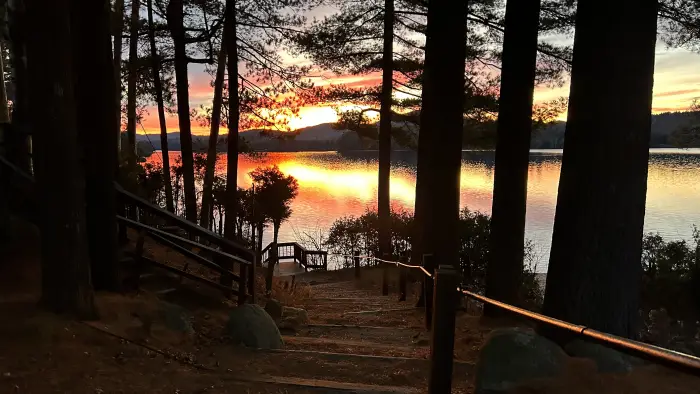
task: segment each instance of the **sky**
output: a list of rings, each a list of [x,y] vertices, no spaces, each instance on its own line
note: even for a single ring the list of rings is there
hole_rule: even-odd
[[[700,97],[700,74],[698,66],[700,62],[700,55],[684,49],[668,48],[660,39],[657,43],[654,80],[653,113],[688,110],[694,98]],[[196,109],[203,105],[210,106],[213,98],[213,89],[210,84],[211,76],[205,72],[203,65],[191,64],[188,70],[190,89],[190,108]],[[291,130],[336,121],[336,112],[333,108],[320,106],[310,106],[301,108],[298,118],[291,119],[289,125]],[[345,84],[356,87],[380,85],[382,77],[376,73],[367,75],[335,75],[314,81],[317,85],[334,84]],[[568,83],[563,86],[555,88],[537,87],[535,91],[535,103],[545,102],[564,96],[568,96],[569,88]],[[149,107],[143,121],[143,127],[138,133],[159,133],[156,107]],[[540,37],[549,42],[568,44],[572,41],[571,37],[560,36]],[[167,115],[168,132],[178,131],[177,116]],[[192,130],[194,134],[205,135],[209,133],[208,128],[192,122]],[[295,63],[304,62],[304,59],[288,59]],[[561,120],[565,120],[564,113]]]

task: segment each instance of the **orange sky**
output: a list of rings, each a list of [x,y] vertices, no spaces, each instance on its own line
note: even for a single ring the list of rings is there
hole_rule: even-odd
[[[700,75],[697,71],[697,66],[700,62],[700,55],[681,49],[668,50],[660,42],[657,46],[656,59],[653,112],[679,111],[688,109],[693,99],[700,96]],[[203,71],[203,67],[199,65],[190,65],[189,71],[190,83],[190,104],[192,109],[211,105],[213,93],[210,83],[210,76]],[[299,117],[290,120],[290,128],[295,129],[323,123],[336,121],[336,112],[330,107],[303,107],[299,113]],[[381,79],[377,73],[364,76],[341,76],[314,80],[316,85],[337,84],[347,84],[355,87],[376,85],[380,83]],[[535,102],[548,101],[563,96],[568,96],[568,85],[554,89],[543,87],[537,88],[535,94]],[[158,133],[157,111],[151,106],[143,122],[144,129],[149,133]],[[166,115],[169,133],[178,131],[177,116]],[[208,134],[208,128],[193,122],[192,129],[194,134]]]

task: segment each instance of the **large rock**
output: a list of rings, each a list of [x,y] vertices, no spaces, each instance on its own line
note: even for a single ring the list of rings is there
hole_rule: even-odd
[[[611,348],[604,345],[580,339],[576,339],[565,345],[565,352],[571,356],[590,359],[595,362],[599,372],[604,373],[625,373],[631,371],[635,365],[639,365],[644,362],[637,358],[628,355]]]
[[[282,317],[283,313],[283,308],[280,302],[274,299],[269,299],[266,303],[265,307],[265,311],[276,321],[278,320]]]
[[[299,322],[299,324],[307,324],[309,320],[307,311],[303,309],[299,308],[289,307],[282,307],[282,317],[287,318],[293,318]]]
[[[251,348],[268,349],[278,349],[283,347],[283,342],[279,331],[274,321],[264,309],[257,305],[253,304],[244,304],[231,311],[225,331],[226,335],[235,343],[239,343]]]
[[[475,387],[476,394],[496,394],[505,393],[520,383],[533,379],[556,377],[562,374],[566,366],[567,356],[559,346],[543,337],[536,335],[532,330],[510,328],[494,330],[481,350],[477,364]]]
[[[309,320],[307,311],[303,309],[299,308],[287,307],[282,307],[282,317],[278,321],[278,325],[279,329],[288,332],[295,332],[299,330],[303,325],[307,324]]]

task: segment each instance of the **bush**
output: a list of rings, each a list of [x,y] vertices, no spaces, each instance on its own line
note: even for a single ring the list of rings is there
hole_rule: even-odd
[[[664,241],[660,235],[652,233],[645,235],[643,242],[642,266],[643,274],[642,278],[641,311],[646,318],[651,310],[664,309],[673,321],[682,322],[690,331],[694,332],[697,323],[700,306],[700,231],[694,227],[693,239],[690,243],[684,240],[678,241]]]
[[[460,265],[464,286],[470,290],[483,294],[485,290],[486,269],[488,261],[490,226],[490,216],[464,208],[460,213],[459,229],[460,233]],[[374,211],[367,211],[360,217],[348,216],[336,220],[331,227],[325,245],[331,253],[350,256],[357,250],[363,255],[375,256],[379,253],[378,240],[378,214]],[[525,263],[523,269],[523,285],[521,289],[522,299],[521,305],[533,309],[539,308],[544,296],[535,274],[536,262],[532,243],[528,241],[525,246]],[[411,237],[414,223],[412,214],[404,211],[391,213],[393,255],[397,256],[403,253],[410,253]],[[352,267],[352,257],[345,257],[341,260],[344,267]]]

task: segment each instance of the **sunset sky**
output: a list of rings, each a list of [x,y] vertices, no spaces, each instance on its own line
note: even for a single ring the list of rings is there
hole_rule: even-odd
[[[657,45],[653,109],[653,113],[687,110],[693,99],[700,96],[700,72],[697,71],[700,64],[700,55],[681,49],[670,49],[660,40]],[[189,68],[189,75],[191,108],[196,109],[202,105],[209,106],[213,97],[213,91],[210,85],[211,76],[204,71],[204,65],[192,64]],[[330,107],[303,107],[298,118],[290,119],[290,128],[296,129],[336,120],[336,112]],[[346,84],[356,87],[378,85],[382,81],[379,73],[369,75],[361,75],[329,76],[325,78],[315,78],[315,85],[338,84]],[[538,87],[535,92],[535,102],[542,102],[568,95],[568,84],[559,88]],[[157,111],[151,106],[143,122],[144,129],[149,133],[158,133]],[[562,36],[540,37],[548,42],[563,43],[571,43],[573,38]],[[176,116],[166,115],[169,133],[179,130]],[[192,127],[194,134],[208,134],[208,129],[193,121]],[[288,58],[291,63],[306,63],[305,59]],[[140,128],[139,133],[144,132]]]

